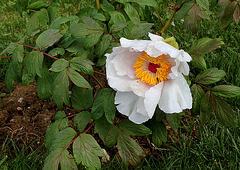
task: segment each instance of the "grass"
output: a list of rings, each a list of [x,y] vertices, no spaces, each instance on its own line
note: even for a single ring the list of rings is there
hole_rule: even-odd
[[[151,156],[143,159],[140,169],[238,169],[240,166],[240,128],[227,128],[217,123],[215,116],[205,125],[201,126],[196,117],[192,122],[184,122],[187,124],[180,127],[179,134],[177,139],[169,138],[171,145],[163,145],[159,150],[159,156],[155,157]],[[170,36],[175,36],[182,49],[188,49],[193,42],[198,39],[204,37],[216,38],[220,37],[225,44],[221,48],[206,55],[205,56],[208,68],[212,67],[216,67],[225,71],[227,75],[219,84],[231,84],[236,86],[240,86],[240,41],[240,25],[233,23],[226,29],[219,29],[219,21],[213,14],[210,20],[204,20],[197,34],[192,33],[188,30],[183,30],[181,22],[175,22],[175,26],[170,26],[166,33]],[[44,153],[40,149],[34,150],[29,152],[31,145],[19,148],[16,141],[7,142],[7,137],[0,152],[0,169],[23,169],[27,167],[27,169],[38,169],[43,165]],[[1,14],[0,19],[0,30],[2,33],[0,37],[1,42],[0,47],[0,53],[11,42],[16,42],[25,34],[25,22],[14,9],[14,3],[2,1],[0,9]],[[126,168],[123,164],[120,159],[116,158],[103,166],[103,169],[134,169],[131,167]],[[236,112],[238,116],[238,122],[240,119],[240,97],[227,99],[226,100]],[[5,72],[8,65],[8,60],[0,61],[0,82],[3,81]],[[61,2],[64,7],[62,11],[74,11],[76,14],[76,9],[70,4],[62,0]],[[79,7],[85,7],[86,4],[82,3]],[[192,135],[193,131],[197,132],[196,136]],[[165,11],[159,14],[164,15]],[[72,14],[69,12],[66,15]]]

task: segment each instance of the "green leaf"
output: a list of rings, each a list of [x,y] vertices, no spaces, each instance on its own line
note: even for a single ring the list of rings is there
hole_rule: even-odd
[[[28,5],[28,0],[17,0],[16,4],[17,2],[17,7],[15,8],[19,11],[18,12],[21,16],[22,17],[23,17],[22,14],[24,10],[25,12]]]
[[[76,70],[85,74],[93,75],[93,69],[92,65],[94,65],[94,63],[90,60],[88,58],[80,57],[75,57],[71,59],[70,62],[70,67]]]
[[[187,14],[191,8],[193,4],[193,2],[187,2],[189,3],[184,3],[184,4],[177,13],[174,17],[175,20],[178,21],[181,19],[183,19]]]
[[[196,0],[196,1],[199,5],[200,7],[208,11],[209,9],[209,1],[207,0]]]
[[[222,28],[226,28],[233,20],[233,14],[237,4],[237,1],[232,1],[234,2],[231,2],[225,7],[223,15],[221,21],[221,26]]]
[[[229,97],[227,98],[235,97],[240,95],[240,87],[229,85],[219,85],[214,87],[210,90],[213,91],[214,94],[224,97]]]
[[[128,36],[133,39],[140,38],[141,38],[146,35],[151,31],[151,27],[154,25],[150,23],[141,23],[136,25],[135,25],[131,28],[130,29],[128,32]]]
[[[82,23],[77,23],[79,24],[74,24],[70,27],[69,31],[75,39],[76,38],[80,38],[87,35],[101,32],[101,30],[99,29],[93,28],[89,28],[86,24]]]
[[[5,81],[5,85],[10,93],[11,92],[15,89],[13,89],[13,84],[15,80],[17,80],[21,79],[19,75],[17,74],[15,64],[12,63],[14,62],[11,62],[8,67],[7,72],[6,70]]]
[[[173,37],[169,37],[171,38],[167,38],[164,40],[163,41],[168,44],[172,46],[177,49],[179,49],[178,43],[177,43],[175,38]]]
[[[77,129],[81,132],[84,131],[84,130],[89,122],[90,122],[91,118],[90,113],[88,111],[84,111],[79,113],[75,116],[74,121],[74,126],[78,128]]]
[[[181,121],[181,117],[180,113],[174,113],[172,114],[166,114],[166,119],[168,123],[172,128],[176,133],[178,131],[178,127],[179,127]]]
[[[240,4],[237,4],[233,14],[233,18],[236,24],[240,18],[239,9],[240,11],[239,7],[240,9]]]
[[[212,113],[213,101],[213,97],[210,91],[209,91],[207,92],[203,95],[203,96],[201,100],[200,109],[200,120],[202,124],[206,123],[209,120]]]
[[[59,132],[56,136],[53,142],[52,141],[52,145],[50,149],[50,152],[56,150],[58,148],[65,149],[70,146],[69,145],[69,144],[77,134],[75,130],[69,127],[67,128],[66,128]]]
[[[123,21],[119,21],[115,23],[110,27],[110,32],[112,33],[116,33],[123,30],[126,26],[127,28],[127,23]]]
[[[37,80],[37,91],[39,98],[44,99],[50,99],[50,98],[52,94],[53,88],[52,89],[53,83],[52,76],[50,74],[46,65],[44,65],[42,71],[42,77],[38,77]]]
[[[64,111],[58,111],[55,116],[54,119],[55,121],[60,120],[66,118],[66,115]]]
[[[205,70],[207,69],[207,66],[205,60],[203,56],[191,55],[193,60],[192,61],[192,62],[196,67],[200,69]]]
[[[79,87],[75,86],[74,86],[72,90],[71,100],[72,104],[72,105],[75,109],[80,110],[88,109],[92,104],[93,100],[93,90],[91,89],[83,89]]]
[[[58,170],[58,167],[60,162],[62,150],[61,148],[57,148],[57,149],[49,153],[49,154],[46,158],[44,162],[44,165],[43,170],[50,170],[48,169],[54,170]]]
[[[49,15],[51,22],[52,23],[56,18],[61,17],[60,10],[59,12],[59,7],[56,5],[52,3],[48,8],[47,10],[48,10]]]
[[[51,46],[59,40],[59,39],[63,36],[59,34],[59,30],[55,29],[49,29],[40,34],[36,41],[36,44],[41,50],[47,48]]]
[[[35,10],[47,7],[50,5],[46,2],[48,1],[39,0],[41,1],[37,1],[31,4],[26,8],[30,9]]]
[[[39,21],[39,23],[45,27],[48,26],[49,20],[49,18],[48,11],[44,8],[42,9],[41,10],[37,12]]]
[[[115,10],[114,6],[109,3],[108,1],[104,0],[103,3],[102,5],[101,3],[101,9],[102,7],[103,11],[107,12],[114,11]]]
[[[193,84],[191,87],[191,91],[193,98],[193,102],[192,109],[191,113],[195,116],[199,114],[200,112],[200,105],[201,99],[204,94],[204,91],[201,86],[197,85],[198,84]]]
[[[237,120],[236,114],[234,112],[227,102],[220,98],[221,97],[216,96],[216,98],[214,95],[214,104],[213,106],[214,112],[216,116],[220,123],[228,127],[236,127],[235,120]]]
[[[100,156],[104,156],[104,154],[101,148],[93,137],[89,134],[80,134],[74,142],[73,145],[73,150],[74,156],[76,160],[77,164],[81,164],[80,163],[88,168],[96,169],[100,169],[101,167],[101,163],[99,158],[97,157]]]
[[[34,35],[37,30],[39,26],[39,22],[38,15],[37,13],[34,13],[26,25],[26,29],[28,37],[29,36],[34,36]]]
[[[152,133],[151,130],[144,125],[142,124],[136,124],[128,120],[123,120],[118,123],[119,128],[128,133],[134,136],[143,136],[150,135]]]
[[[148,6],[151,6],[155,8],[158,8],[158,5],[156,1],[154,0],[127,0],[127,2],[134,2],[140,4],[138,5],[146,6],[144,5]]]
[[[141,147],[130,137],[124,133],[120,131],[118,137],[117,145],[118,147],[119,154],[123,161],[125,165],[129,165],[129,164],[135,167],[139,166],[141,162],[140,156],[145,156],[145,154]]]
[[[165,143],[167,140],[167,130],[165,125],[161,120],[160,122],[155,120],[152,121],[154,121],[152,125],[151,124],[152,136],[152,141],[156,146],[160,147],[162,144],[163,141]]]
[[[69,153],[67,150],[63,150],[61,153],[60,163],[61,167],[61,170],[78,170],[78,168],[76,164],[72,155],[70,154]]]
[[[53,56],[62,55],[65,53],[65,49],[61,48],[56,48],[52,49],[50,52],[49,50],[49,55]]]
[[[42,77],[42,73],[43,57],[44,59],[43,53],[42,53],[38,51],[33,51],[26,55],[23,61],[23,73],[22,80],[24,85],[28,85],[31,81],[32,83],[36,74],[40,77]]]
[[[69,80],[67,74],[67,69],[66,69],[62,71],[58,73],[58,74],[54,80],[53,97],[53,99],[59,109],[62,109],[63,103],[63,102],[67,105],[69,105]]]
[[[87,28],[97,30],[103,30],[103,28],[97,23],[99,22],[97,22],[93,19],[89,17],[85,16],[84,17],[83,15],[82,20],[87,27]]]
[[[224,77],[226,75],[225,71],[221,70],[219,70],[216,68],[212,68],[208,69],[200,73],[196,76],[195,81],[200,84],[212,84],[217,82],[221,80],[223,76]]]
[[[76,16],[70,16],[68,17],[60,17],[53,21],[50,27],[50,29],[58,29],[60,25],[61,25],[69,21],[73,21],[78,19],[78,17]]]
[[[101,32],[98,32],[90,34],[86,37],[84,43],[84,47],[87,49],[92,47],[99,41],[102,34],[103,34],[102,30]]]
[[[126,22],[126,20],[123,14],[117,11],[113,11],[109,12],[109,13],[111,17],[110,21],[108,22],[111,24],[118,23],[116,22],[122,21]]]
[[[119,134],[121,130],[116,126],[113,126],[108,132],[104,140],[102,141],[104,141],[104,145],[109,148],[111,148],[117,141]]]
[[[95,52],[98,56],[100,56],[104,55],[105,52],[109,46],[111,41],[112,41],[112,36],[108,34],[104,34],[106,35],[103,35],[101,40],[96,47]]]
[[[67,117],[62,119],[60,124],[59,125],[59,129],[60,131],[64,129],[68,128],[69,119]]]
[[[70,66],[67,70],[67,74],[69,78],[70,78],[73,83],[79,87],[86,88],[92,88],[89,83],[85,80],[83,76],[82,76],[72,68]]]
[[[105,116],[102,116],[100,119],[96,120],[96,122],[94,128],[94,133],[98,133],[100,138],[101,138],[104,143],[105,143],[105,139],[108,133],[112,126],[112,124],[111,124],[106,120]]]
[[[106,21],[106,17],[101,13],[95,13],[94,15],[93,13],[93,18],[101,21]]]
[[[203,55],[215,50],[218,48],[219,48],[224,44],[223,41],[222,42],[220,38],[210,39],[212,38],[202,38],[198,40],[191,46],[191,47],[188,52],[191,54],[189,55]]]
[[[61,120],[57,120],[59,121],[56,121],[49,126],[46,131],[45,138],[45,146],[48,151],[49,151],[56,136],[59,132],[59,125],[61,122]]]
[[[1,56],[6,53],[9,52],[7,53],[12,54],[16,48],[17,47],[20,45],[18,43],[14,43],[12,42],[7,46],[8,47],[4,49],[0,54],[0,56]],[[1,58],[0,60],[1,62]]]
[[[94,120],[96,120],[100,118],[103,114],[104,113],[109,123],[113,124],[113,119],[114,121],[116,111],[114,101],[114,92],[113,90],[108,88],[103,88],[105,89],[100,90],[97,96],[94,101],[92,108],[91,115]]]
[[[68,64],[69,66],[69,61],[66,60],[62,58],[58,60],[57,60],[54,62],[49,70],[52,71],[56,72],[60,72],[67,68]]]
[[[126,5],[125,3],[125,7],[124,10],[130,19],[133,23],[139,23],[140,22],[140,18],[138,14],[138,12],[131,4],[127,3]]]

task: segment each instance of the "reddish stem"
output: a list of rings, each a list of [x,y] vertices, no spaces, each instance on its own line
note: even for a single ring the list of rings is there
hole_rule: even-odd
[[[80,134],[83,134],[90,130],[90,128],[94,125],[96,121],[94,121],[85,131]]]
[[[95,70],[94,71],[94,72],[101,75],[106,76],[106,74],[99,72]]]
[[[11,56],[3,56],[0,58],[11,58]]]
[[[69,54],[70,53],[66,52],[67,55],[70,60],[72,59]],[[57,44],[59,47],[65,50],[60,44]]]
[[[103,32],[104,32],[110,35],[119,43],[121,42],[115,37],[111,34],[106,31],[103,30]]]
[[[41,50],[38,49],[28,45],[22,44],[22,45],[36,50],[43,53],[45,55],[57,60],[59,60],[59,58],[54,57],[46,53],[41,51]]]
[[[196,83],[198,85],[210,91],[212,90],[207,87],[200,84]]]
[[[165,25],[157,10],[155,7],[155,10],[160,20],[163,27],[165,26]]]

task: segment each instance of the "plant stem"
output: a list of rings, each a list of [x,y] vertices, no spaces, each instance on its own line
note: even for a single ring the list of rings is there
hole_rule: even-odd
[[[98,9],[100,9],[101,8],[99,0],[96,0],[96,4]]]
[[[3,56],[0,58],[11,58],[11,56]]]
[[[93,75],[92,76],[98,83],[101,87],[101,88],[105,88],[103,86],[97,78]]]
[[[33,49],[43,53],[45,55],[57,60],[59,60],[59,58],[54,57],[44,52],[43,52],[40,50],[31,46],[24,44],[22,44],[22,45]]]
[[[95,70],[94,71],[94,72],[101,75],[106,76],[106,74],[99,72]]]
[[[179,9],[179,8],[180,7],[176,6],[173,11],[170,17],[163,28],[161,30],[159,33],[161,35],[162,35],[170,24],[176,13]]]
[[[155,7],[155,10],[160,20],[163,27],[165,26],[165,25],[157,10]]]
[[[70,1],[74,7],[78,10],[79,10],[75,3],[71,0]]]
[[[118,39],[108,32],[103,30],[103,32],[104,32],[110,35],[119,43],[121,42],[118,40]]]

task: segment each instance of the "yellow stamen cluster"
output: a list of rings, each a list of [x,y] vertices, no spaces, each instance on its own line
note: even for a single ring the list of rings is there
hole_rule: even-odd
[[[155,58],[153,57],[151,57],[145,52],[144,51],[142,56],[138,56],[138,58],[134,64],[136,78],[141,79],[142,82],[147,83],[150,85],[155,85],[167,79],[167,76],[170,70],[170,64],[166,59],[165,55],[162,55]],[[153,72],[149,70],[149,65],[150,63],[158,65],[158,68],[156,68],[156,72]]]

